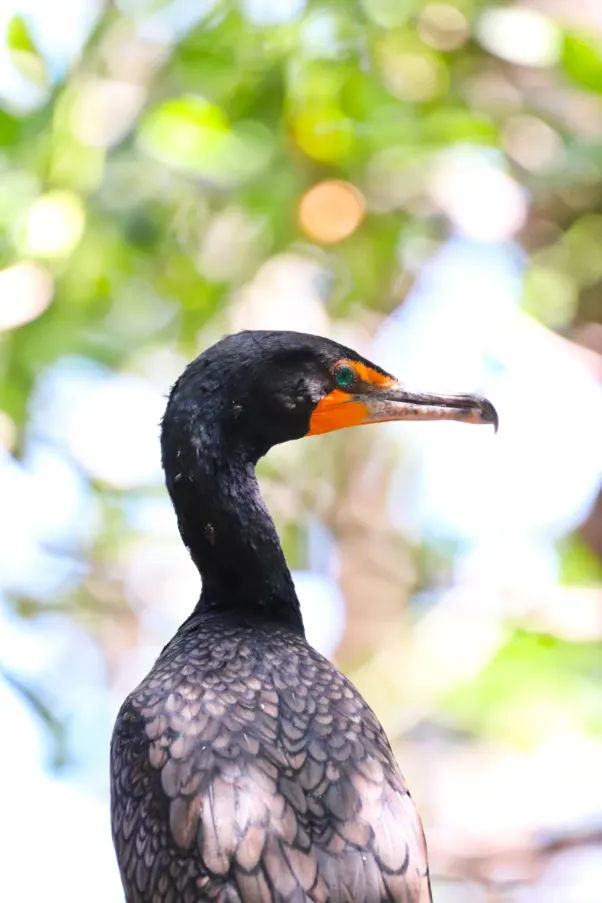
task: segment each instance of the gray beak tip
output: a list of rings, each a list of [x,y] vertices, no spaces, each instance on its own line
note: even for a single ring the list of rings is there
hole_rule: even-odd
[[[494,428],[494,432],[497,433],[499,426],[499,418],[496,410],[492,403],[483,398],[484,399],[479,399],[479,409],[482,421],[485,424],[491,424]]]

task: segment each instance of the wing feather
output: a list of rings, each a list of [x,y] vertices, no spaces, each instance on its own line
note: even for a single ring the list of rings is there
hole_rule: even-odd
[[[203,643],[196,634],[173,652],[168,646],[149,677],[122,707],[112,742],[112,827],[128,903],[303,903],[427,903],[431,900],[424,838],[418,816],[380,725],[352,685],[299,639],[289,636],[258,656],[255,645],[231,636],[216,644],[214,633]]]

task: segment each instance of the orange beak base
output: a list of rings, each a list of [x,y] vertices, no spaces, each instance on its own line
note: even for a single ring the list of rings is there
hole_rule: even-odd
[[[351,395],[340,389],[335,389],[321,400],[315,408],[310,421],[310,429],[307,435],[317,435],[349,427],[363,424],[368,422],[369,412],[365,403],[356,396]]]

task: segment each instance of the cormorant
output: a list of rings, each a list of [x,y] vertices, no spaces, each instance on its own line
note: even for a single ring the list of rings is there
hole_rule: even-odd
[[[162,461],[181,536],[202,578],[202,590],[196,608],[119,711],[111,743],[111,793],[112,831],[127,903],[426,903],[431,900],[426,847],[421,823],[382,726],[353,685],[306,642],[299,604],[273,522],[262,501],[254,465],[274,444],[363,423],[411,419],[448,419],[497,425],[496,411],[488,401],[471,395],[447,396],[410,393],[387,372],[335,341],[297,333],[257,331],[228,336],[193,360],[172,388],[162,425]]]

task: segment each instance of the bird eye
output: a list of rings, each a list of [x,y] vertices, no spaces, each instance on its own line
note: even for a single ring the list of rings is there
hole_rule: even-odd
[[[335,372],[335,378],[337,385],[341,388],[347,389],[353,385],[357,378],[357,374],[351,366],[343,365],[337,368]]]

